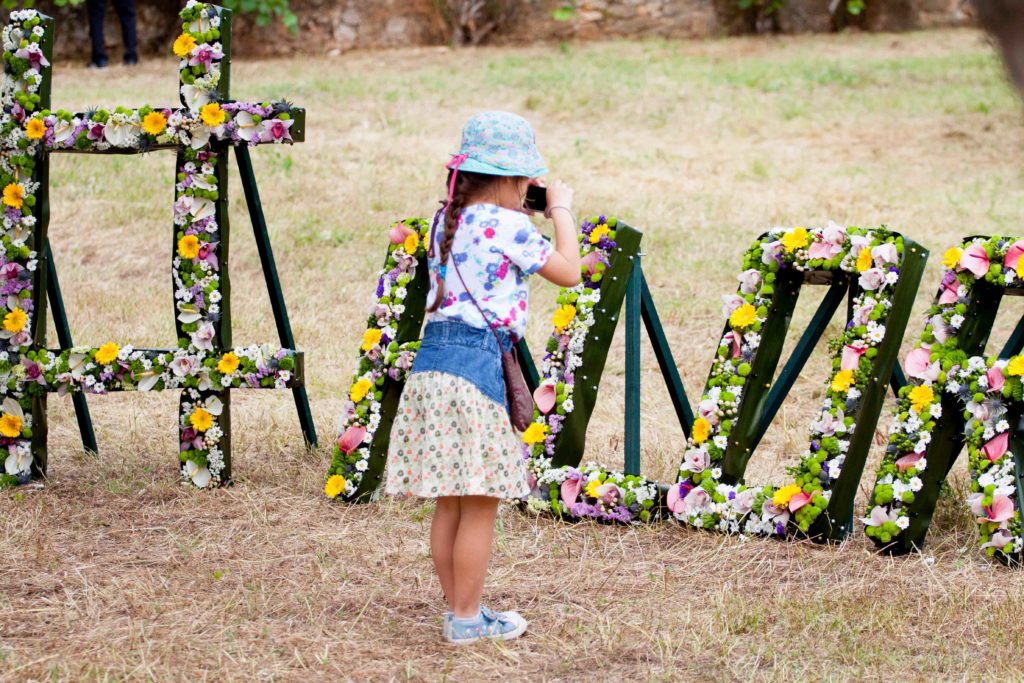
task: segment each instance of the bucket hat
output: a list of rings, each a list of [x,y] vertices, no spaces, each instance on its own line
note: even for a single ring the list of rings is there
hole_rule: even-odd
[[[460,150],[447,165],[448,169],[498,176],[520,176],[531,178],[541,176],[548,172],[545,162],[536,147],[534,131],[530,123],[520,116],[508,112],[496,111],[486,111],[473,116],[463,127]]]

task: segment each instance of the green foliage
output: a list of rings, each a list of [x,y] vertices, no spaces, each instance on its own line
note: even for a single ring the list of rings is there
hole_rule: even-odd
[[[275,17],[291,31],[297,31],[297,16],[290,10],[289,0],[221,0],[222,6],[232,10],[256,15],[256,23],[260,26],[268,26]]]
[[[575,18],[577,9],[575,0],[571,0],[561,3],[556,9],[552,11],[552,18],[557,21],[569,21]]]
[[[737,0],[738,7],[743,10],[756,10],[764,16],[768,16],[780,10],[785,4],[785,0]]]

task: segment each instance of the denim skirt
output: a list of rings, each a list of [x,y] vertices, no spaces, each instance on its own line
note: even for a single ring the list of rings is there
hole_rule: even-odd
[[[527,468],[522,441],[511,426],[507,408],[499,345],[491,331],[452,320],[434,320],[426,326],[421,346],[405,385],[391,433],[385,489],[386,494],[428,497],[475,495],[511,499],[525,497],[529,491]],[[510,349],[510,342],[505,332],[499,332],[503,348]]]

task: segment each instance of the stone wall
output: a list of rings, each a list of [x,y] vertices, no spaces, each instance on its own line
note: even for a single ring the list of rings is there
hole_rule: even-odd
[[[495,0],[515,9],[506,24],[487,36],[488,43],[513,44],[574,39],[589,40],[613,36],[638,37],[648,36],[692,38],[766,30],[788,33],[825,32],[836,29],[829,11],[830,0],[787,0],[784,8],[771,18],[758,21],[754,12],[738,10],[738,0],[576,0],[574,18],[558,22],[552,14],[568,0]],[[235,17],[236,53],[241,56],[265,56],[301,53],[327,54],[356,49],[390,48],[411,45],[444,45],[454,36],[445,0],[290,0],[299,19],[300,33],[292,34],[279,25],[259,28],[246,14]],[[894,31],[969,23],[970,19],[962,8],[965,0],[868,0],[868,11],[847,23],[856,28],[880,31]],[[166,52],[179,29],[175,14],[181,3],[177,0],[138,1],[140,45],[144,53]],[[55,8],[50,0],[42,0],[36,6],[58,19],[57,49],[59,57],[88,59],[88,33],[84,7]],[[108,10],[106,39],[114,61],[119,57],[120,31],[113,9]]]

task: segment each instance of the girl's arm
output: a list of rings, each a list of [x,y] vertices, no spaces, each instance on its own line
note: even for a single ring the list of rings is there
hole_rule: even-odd
[[[536,272],[545,279],[561,287],[573,287],[579,284],[581,277],[581,265],[576,223],[572,210],[574,191],[561,180],[555,180],[551,186],[547,188],[547,202],[548,208],[545,214],[552,220],[555,230],[555,248],[545,265]]]

